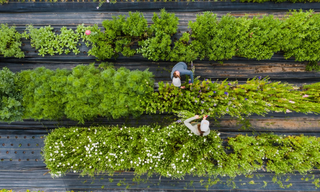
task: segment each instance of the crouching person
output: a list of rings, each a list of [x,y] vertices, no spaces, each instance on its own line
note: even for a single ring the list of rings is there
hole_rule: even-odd
[[[195,122],[190,124],[190,122],[196,119],[199,119],[199,115],[195,115],[195,116],[188,119],[184,121],[184,124],[195,134],[199,136],[206,136],[210,133],[209,122],[210,121],[206,120],[207,116],[205,115],[204,114],[203,119],[200,123]]]
[[[184,89],[186,87],[182,86],[181,85],[181,75],[189,75],[191,79],[191,85],[194,81],[193,74],[193,72],[189,70],[187,70],[187,66],[186,63],[182,62],[178,62],[173,68],[171,72],[171,74],[172,84],[177,87]]]

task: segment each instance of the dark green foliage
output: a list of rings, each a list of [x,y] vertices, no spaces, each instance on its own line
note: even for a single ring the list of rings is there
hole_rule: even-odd
[[[171,45],[172,43],[171,36],[177,32],[178,24],[179,24],[178,20],[179,20],[175,15],[174,13],[167,13],[163,8],[160,13],[160,15],[158,15],[154,13],[152,20],[154,22],[150,27],[150,31],[155,35],[150,37],[146,40],[139,42],[139,45],[142,47],[138,49],[138,53],[142,53],[142,56],[149,59],[150,60],[156,61],[161,60],[170,60]]]
[[[20,47],[21,47],[21,34],[16,31],[14,26],[10,27],[9,28],[7,24],[1,24],[0,35],[0,55],[2,55],[5,57],[15,57],[20,58],[24,57],[24,54]]]
[[[170,57],[169,55],[171,61],[179,61],[190,62],[196,60],[199,56],[199,54],[203,46],[201,46],[201,44],[196,43],[190,44],[190,34],[188,33],[183,33],[182,37],[179,40],[175,42],[175,46],[174,47],[170,53]]]
[[[132,56],[136,53],[136,49],[131,49],[131,46],[146,35],[147,27],[147,21],[144,17],[143,14],[138,12],[134,13],[129,12],[129,16],[122,15],[116,16],[118,17],[113,16],[113,20],[103,20],[102,25],[106,31],[102,32],[97,25],[90,27],[79,26],[77,30],[79,33],[83,33],[87,30],[90,30],[92,33],[84,38],[88,41],[87,46],[91,44],[92,49],[88,51],[89,55],[92,55],[96,57],[100,60],[109,59],[113,57],[116,58],[118,57],[120,53],[127,57]]]
[[[79,49],[77,47],[79,40],[80,36],[77,32],[76,34],[72,29],[67,29],[66,27],[62,27],[61,30],[61,34],[55,34],[54,30],[53,32],[53,27],[49,26],[42,27],[38,29],[33,27],[32,25],[28,25],[25,32],[23,33],[23,37],[27,38],[25,39],[31,38],[31,46],[38,50],[39,51],[39,55],[44,56],[48,54],[52,56],[56,54],[60,54],[59,55],[63,53],[67,54],[71,52],[71,51],[76,54],[80,53]]]
[[[23,106],[27,108],[24,117],[38,119],[57,119],[65,117],[82,122],[85,120],[94,118],[100,116],[118,118],[130,115],[137,116],[141,115],[145,109],[140,106],[140,95],[147,95],[153,91],[153,86],[152,73],[146,71],[133,71],[123,68],[116,70],[111,67],[104,70],[97,69],[92,65],[87,66],[83,65],[79,65],[71,71],[59,69],[55,71],[43,68],[38,68],[35,70],[31,70],[24,71],[19,74],[19,86],[21,87],[23,95]]]
[[[22,96],[20,90],[16,85],[17,81],[19,81],[16,77],[14,73],[13,73],[6,67],[1,70],[0,71],[0,94],[1,98],[0,109],[0,121],[10,122],[17,121],[21,121],[24,110],[24,108],[21,104],[22,100]]]

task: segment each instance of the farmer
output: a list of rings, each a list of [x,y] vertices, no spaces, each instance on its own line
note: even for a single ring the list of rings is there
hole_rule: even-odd
[[[191,121],[197,119],[199,119],[199,115],[195,115],[195,116],[188,119],[184,121],[184,124],[195,134],[199,136],[206,136],[210,133],[209,122],[208,120],[205,119],[209,116],[205,115],[203,117],[203,121],[202,119],[201,123],[194,122],[190,124]]]
[[[189,75],[191,79],[191,81],[190,85],[194,82],[193,73],[192,71],[188,70],[187,71],[187,67],[186,63],[182,62],[178,62],[173,68],[171,72],[171,75],[172,83],[174,86],[182,88],[182,89],[186,87],[185,86],[181,86],[181,75]]]

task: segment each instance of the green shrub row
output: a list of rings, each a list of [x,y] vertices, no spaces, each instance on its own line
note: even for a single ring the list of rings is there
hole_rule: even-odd
[[[79,25],[75,31],[63,27],[60,34],[55,34],[52,27],[48,26],[37,29],[30,25],[27,28],[25,33],[23,33],[23,37],[31,39],[31,44],[39,51],[39,55],[43,56],[48,54],[52,55],[73,52],[77,55],[79,52],[78,45],[81,38],[90,49],[87,54],[95,56],[99,60],[116,58],[121,54],[127,57],[133,56],[134,54],[141,53],[143,57],[153,61],[164,60],[188,62],[199,59],[207,59],[221,62],[235,56],[258,60],[269,59],[277,52],[283,51],[286,59],[293,57],[299,62],[306,61],[310,62],[307,70],[319,69],[315,63],[320,61],[320,14],[313,13],[313,11],[294,11],[290,12],[283,18],[277,18],[272,15],[249,18],[248,16],[240,17],[235,17],[228,14],[223,16],[219,21],[216,15],[210,12],[204,12],[204,14],[198,15],[195,22],[189,21],[190,32],[184,32],[178,41],[173,42],[172,37],[177,31],[179,22],[174,13],[167,13],[164,9],[158,14],[154,14],[152,18],[153,23],[148,27],[147,21],[141,12],[130,13],[127,17],[123,15],[113,16],[113,20],[106,20],[102,22],[103,29],[99,28],[98,25],[90,26]],[[19,34],[15,32],[15,38],[9,33],[9,37],[5,38],[8,45],[14,47],[12,49],[18,51],[18,45],[21,44]],[[12,51],[7,56],[24,57],[20,54],[13,54]],[[85,35],[85,30],[91,30],[91,35]],[[8,28],[3,28],[5,35]],[[14,27],[9,30],[14,31]]]
[[[297,112],[308,113],[312,112],[316,113],[320,113],[320,100],[319,93],[320,83],[303,86],[301,92],[299,87],[296,87],[287,83],[272,82],[267,78],[262,79],[260,77],[247,80],[246,84],[240,84],[236,81],[232,82],[222,81],[223,82],[213,81],[207,79],[203,81],[197,80],[191,86],[185,83],[186,89],[179,89],[168,83],[159,82],[159,91],[145,96],[142,103],[147,113],[153,114],[157,111],[162,112],[169,112],[186,110],[198,114],[208,114],[214,117],[220,117],[226,114],[242,119],[243,114],[249,116],[254,113],[259,115],[263,115],[271,111],[288,113],[293,111]]]
[[[149,114],[180,111],[188,111],[199,114],[208,114],[214,117],[220,117],[227,114],[242,120],[244,116],[249,116],[253,113],[263,115],[270,111],[286,112],[320,113],[320,98],[319,94],[320,82],[299,88],[286,83],[270,82],[267,77],[263,79],[257,78],[249,80],[244,84],[238,84],[238,82],[217,81],[215,82],[207,79],[203,81],[196,79],[193,85],[186,84],[186,89],[179,89],[167,83],[159,82],[159,91],[154,92],[154,85],[153,74],[147,70],[143,71],[131,71],[122,67],[117,70],[103,62],[98,69],[92,65],[79,65],[71,70],[62,69],[52,70],[42,67],[31,70],[26,70],[15,74],[6,68],[0,71],[1,76],[0,81],[1,101],[0,120],[10,122],[28,118],[37,119],[59,119],[66,117],[81,122],[101,116],[115,119],[132,115],[136,117],[145,112]]]
[[[117,70],[111,67],[102,70],[96,68],[92,65],[86,66],[80,65],[70,70],[62,69],[52,70],[41,67],[34,70],[26,70],[16,74],[15,79],[10,81],[1,77],[1,82],[4,86],[3,92],[10,90],[8,87],[15,90],[11,91],[9,96],[19,101],[15,101],[17,106],[12,104],[13,101],[8,102],[5,97],[2,97],[2,110],[1,121],[10,121],[20,120],[22,115],[24,119],[28,118],[39,119],[59,119],[66,117],[80,122],[100,116],[112,118],[116,119],[121,117],[130,115],[137,116],[141,115],[144,111],[140,104],[140,97],[153,91],[153,84],[152,73],[147,70],[143,71],[131,71],[125,68],[120,68]],[[5,113],[7,108],[10,110],[10,116]],[[8,72],[8,69],[4,69],[3,72]]]
[[[213,131],[206,137],[199,137],[190,132],[188,128],[181,124],[174,123],[166,127],[154,126],[143,126],[138,128],[126,127],[120,127],[60,128],[55,130],[46,136],[43,156],[48,169],[53,177],[59,177],[70,171],[92,176],[99,173],[107,173],[112,174],[116,171],[131,171],[133,168],[136,175],[149,174],[147,175],[157,174],[161,176],[176,178],[182,178],[187,174],[198,176],[207,176],[211,177],[222,176],[234,177],[238,175],[249,174],[259,170],[273,172],[277,175],[287,173],[293,173],[297,171],[302,175],[315,168],[320,168],[320,141],[318,137],[310,136],[281,136],[270,134],[263,134],[255,136],[240,135],[227,139],[227,145],[223,144],[223,140],[219,137],[220,133]]]

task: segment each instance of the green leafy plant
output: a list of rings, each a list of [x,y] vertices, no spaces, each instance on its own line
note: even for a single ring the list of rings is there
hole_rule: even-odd
[[[150,94],[153,90],[153,75],[148,70],[142,71],[137,70],[133,71],[123,68],[117,70],[110,66],[105,69],[100,70],[91,65],[87,66],[83,65],[79,65],[71,71],[59,69],[55,71],[41,67],[34,70],[27,70],[18,74],[19,78],[18,85],[22,91],[23,99],[23,106],[27,108],[23,118],[46,119],[59,119],[65,116],[70,119],[77,120],[83,123],[87,119],[91,119],[100,116],[112,118],[118,118],[129,115],[138,116],[142,114],[144,110],[140,104],[141,96]]]
[[[20,58],[24,57],[24,54],[20,47],[21,47],[21,34],[16,31],[14,26],[10,27],[9,28],[7,24],[1,24],[0,35],[0,55],[2,55],[5,57],[15,57]]]
[[[292,111],[307,113],[312,112],[319,113],[319,99],[314,99],[318,94],[315,88],[313,92],[303,92],[299,91],[293,86],[286,83],[274,82],[269,82],[268,78],[261,79],[261,77],[246,81],[248,82],[242,85],[235,82],[222,81],[222,82],[207,80],[202,81],[196,80],[192,86],[186,84],[186,89],[179,89],[167,83],[159,82],[159,92],[155,92],[151,95],[146,96],[143,103],[145,106],[147,113],[166,112],[171,112],[185,110],[198,114],[208,114],[214,117],[220,117],[226,114],[242,119],[242,116],[248,116],[254,113],[259,115],[263,115],[270,111],[283,112],[288,113]],[[304,94],[310,94],[310,98],[305,97]]]
[[[60,28],[61,34],[55,34],[54,30],[53,32],[53,27],[49,26],[42,27],[38,29],[33,27],[32,25],[28,25],[25,32],[22,34],[26,39],[31,38],[31,46],[38,50],[39,51],[39,55],[44,56],[48,54],[52,56],[56,54],[60,54],[64,53],[67,54],[71,52],[71,51],[76,54],[80,53],[79,49],[77,47],[80,36],[79,34],[74,32],[72,29],[68,29],[65,27]]]
[[[5,67],[1,70],[0,71],[0,93],[1,97],[0,110],[0,120],[5,122],[22,121],[22,117],[24,112],[24,108],[21,103],[22,101],[22,97],[20,89],[16,86],[18,80],[14,73],[9,70],[9,69]]]
[[[188,174],[195,176],[206,176],[210,178],[223,177],[227,176],[233,178],[239,175],[249,175],[259,170],[263,171],[274,172],[276,177],[281,176],[286,173],[296,173],[305,174],[320,166],[320,138],[312,136],[292,136],[268,134],[261,134],[254,136],[240,135],[228,138],[226,146],[222,145],[222,140],[217,132],[213,130],[207,137],[200,137],[193,134],[182,124],[173,124],[166,127],[154,126],[142,126],[138,128],[128,127],[99,127],[81,128],[77,127],[56,129],[45,138],[44,156],[46,165],[53,177],[59,177],[71,171],[90,176],[100,173],[107,173],[111,175],[116,171],[128,171],[133,169],[137,176],[144,174],[151,176],[155,174],[166,177],[181,178]],[[215,180],[210,185],[216,184],[220,180]],[[254,179],[248,183],[255,184]],[[281,186],[281,180],[277,181]]]
[[[161,60],[170,60],[171,45],[172,43],[171,36],[177,32],[178,24],[179,24],[178,19],[179,21],[178,17],[176,17],[174,13],[167,13],[163,8],[158,16],[155,12],[151,20],[154,22],[150,27],[150,31],[155,35],[152,37],[150,37],[146,40],[140,41],[139,44],[142,47],[138,49],[138,53],[142,53],[142,56],[149,59],[150,60],[156,61]]]
[[[92,55],[96,57],[100,60],[109,59],[113,57],[116,58],[118,57],[120,53],[127,57],[132,56],[136,53],[136,49],[131,49],[132,46],[142,38],[148,34],[146,34],[147,28],[147,21],[144,17],[143,14],[138,12],[134,13],[129,12],[128,18],[122,14],[116,17],[114,15],[112,20],[103,20],[102,25],[106,31],[102,32],[97,25],[90,27],[78,26],[77,32],[84,34],[85,30],[90,30],[92,33],[83,39],[87,42],[87,46],[90,45],[93,47],[88,51],[89,55]]]

